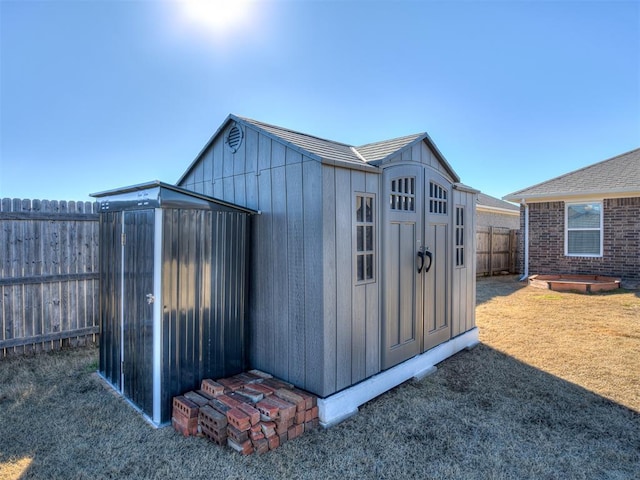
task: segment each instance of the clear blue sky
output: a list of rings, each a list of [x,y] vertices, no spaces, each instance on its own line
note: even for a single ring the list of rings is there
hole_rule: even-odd
[[[228,21],[226,27],[202,22],[206,15],[187,15],[186,3],[146,0],[61,1],[0,1],[0,197],[87,200],[90,193],[157,179],[174,184],[227,115],[233,113],[333,140],[356,145],[426,131],[465,183],[497,197],[640,146],[640,1],[594,1],[259,1],[250,5],[241,21]]]

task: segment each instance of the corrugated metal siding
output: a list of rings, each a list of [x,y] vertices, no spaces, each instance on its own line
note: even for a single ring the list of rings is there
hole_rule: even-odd
[[[163,253],[162,280],[163,284],[162,355],[164,366],[162,377],[162,421],[170,420],[172,396],[198,387],[203,378],[218,378],[239,373],[246,367],[245,302],[247,295],[247,266],[249,219],[247,214],[174,209],[165,211],[163,234]]]
[[[100,347],[99,360],[99,371],[108,381],[119,389],[121,385],[120,371],[121,303],[121,277],[122,273],[121,254],[122,212],[105,212],[100,214],[99,268],[100,276],[100,328],[99,343]]]

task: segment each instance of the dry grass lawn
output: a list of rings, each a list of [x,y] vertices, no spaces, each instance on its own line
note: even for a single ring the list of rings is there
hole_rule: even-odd
[[[199,438],[183,438],[169,428],[153,429],[95,376],[97,350],[89,349],[0,360],[0,478],[75,479],[115,478],[336,479],[420,478],[537,479],[636,479],[640,470],[640,407],[638,400],[640,298],[633,291],[587,297],[524,288],[511,277],[478,280],[478,316],[482,345],[441,362],[435,374],[420,381],[410,381],[364,405],[358,415],[331,429],[308,433],[271,453],[244,457]]]
[[[640,293],[624,290],[588,295],[578,293],[558,292],[525,286],[514,281],[513,277],[496,277],[492,279],[478,279],[478,292],[477,322],[480,328],[480,340],[484,344],[509,355],[531,366],[578,385],[630,408],[640,413]]]

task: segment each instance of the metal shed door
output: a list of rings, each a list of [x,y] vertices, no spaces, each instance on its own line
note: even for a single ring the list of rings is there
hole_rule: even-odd
[[[153,307],[154,277],[154,250],[155,214],[153,209],[135,211],[124,211],[122,242],[123,246],[122,319],[122,347],[121,351],[122,371],[122,393],[145,413],[151,417],[153,413]]]

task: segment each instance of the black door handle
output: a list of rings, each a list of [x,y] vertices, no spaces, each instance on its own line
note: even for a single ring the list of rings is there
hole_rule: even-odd
[[[428,257],[429,261],[428,265],[426,266],[424,271],[425,271],[426,274],[430,269],[432,264],[433,257],[432,259],[432,253],[429,251],[424,250],[423,263],[424,266],[424,256]]]
[[[418,275],[419,274],[421,273],[424,266],[424,254],[422,251],[418,251],[417,254],[421,261],[420,265],[417,270]]]

